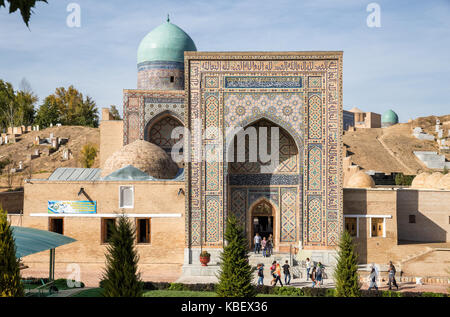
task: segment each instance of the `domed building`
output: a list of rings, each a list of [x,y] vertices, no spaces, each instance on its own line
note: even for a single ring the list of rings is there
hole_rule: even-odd
[[[386,127],[388,127],[396,124],[400,122],[399,121],[397,114],[392,110],[388,110],[384,113],[383,114],[381,120],[381,124],[383,128]]]
[[[151,90],[184,90],[184,51],[197,51],[196,46],[190,36],[180,28],[170,22],[169,17],[166,23],[164,23],[154,29],[143,38],[139,46],[137,54],[138,78],[137,88]]]
[[[124,168],[128,166],[132,166],[157,179],[172,179],[178,174],[178,167],[164,150],[158,146],[149,142],[142,140],[136,140],[114,153],[111,157],[106,160],[102,170],[102,176],[105,177],[120,169]]]
[[[346,187],[349,188],[373,188],[375,187],[375,183],[372,177],[364,172],[363,171],[359,171],[357,172],[351,176],[348,182]]]

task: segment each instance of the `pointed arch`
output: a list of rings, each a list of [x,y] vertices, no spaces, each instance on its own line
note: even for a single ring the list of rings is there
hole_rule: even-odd
[[[171,136],[173,129],[177,127],[183,127],[183,120],[175,113],[169,110],[165,110],[147,122],[144,132],[144,139],[159,146],[169,152],[173,146],[179,139],[173,139]]]

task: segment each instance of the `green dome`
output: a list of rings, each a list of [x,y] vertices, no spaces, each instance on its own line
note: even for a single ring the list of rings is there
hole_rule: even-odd
[[[190,36],[177,26],[167,21],[148,33],[140,43],[137,56],[138,64],[145,62],[157,61],[180,62],[184,62],[184,51],[197,51],[196,47]]]
[[[399,122],[397,114],[392,110],[388,110],[382,115],[381,122],[384,123],[391,123],[396,124]]]

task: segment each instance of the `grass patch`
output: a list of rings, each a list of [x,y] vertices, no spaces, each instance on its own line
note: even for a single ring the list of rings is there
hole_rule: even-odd
[[[187,291],[165,290],[152,290],[150,291],[144,291],[144,297],[215,297],[217,296],[215,292],[197,291]]]
[[[90,289],[84,290],[71,296],[72,297],[103,297],[103,289],[101,288],[94,288]]]

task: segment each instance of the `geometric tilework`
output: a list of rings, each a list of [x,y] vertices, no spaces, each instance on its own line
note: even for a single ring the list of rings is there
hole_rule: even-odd
[[[230,195],[231,197],[231,202],[230,200],[231,205],[230,212],[233,213],[241,225],[244,225],[246,222],[247,197],[247,189],[233,188]]]
[[[152,125],[148,133],[148,141],[157,145],[166,150],[171,150],[172,148],[181,138],[179,137],[176,139],[172,137],[172,132],[175,128],[184,126],[180,121],[171,116],[164,116]]]
[[[255,93],[242,92],[238,93],[234,92],[224,92],[224,101],[225,127],[233,127],[240,126],[244,127],[262,118],[267,118],[287,131],[293,137],[297,144],[301,145],[301,140],[303,136],[303,92],[293,93],[271,93],[253,92]]]
[[[294,140],[287,132],[280,128],[275,124],[262,118],[250,126],[256,129],[257,140],[259,140],[260,128],[263,127],[267,128],[267,153],[271,153],[271,146],[272,142],[271,131],[271,127],[278,127],[279,137],[279,164],[275,169],[274,174],[280,174],[287,173],[289,174],[298,172],[298,150]],[[249,152],[249,142],[245,141],[245,162],[238,162],[237,157],[238,153],[237,148],[238,144],[236,136],[234,139],[234,156],[233,163],[230,163],[230,174],[260,174],[263,167],[270,164],[270,162],[264,163],[261,162],[258,157],[256,162],[249,162],[250,153]]]
[[[281,188],[281,229],[280,240],[283,242],[295,242],[296,240],[296,197],[297,192],[296,188]]]
[[[308,242],[318,243],[322,241],[322,219],[321,215],[322,211],[322,202],[320,197],[309,197],[308,206]]]
[[[308,118],[309,126],[309,139],[320,139],[322,136],[322,103],[319,94],[310,94],[308,104],[308,108],[309,114]]]
[[[311,88],[321,88],[322,86],[322,77],[320,76],[309,76],[308,79],[308,87]]]
[[[206,205],[206,242],[217,242],[219,239],[219,222],[220,206],[219,197],[215,196],[207,196]]]
[[[321,190],[322,186],[321,182],[322,178],[321,176],[322,170],[322,152],[320,144],[316,144],[314,145],[310,145],[308,156],[308,190]]]

